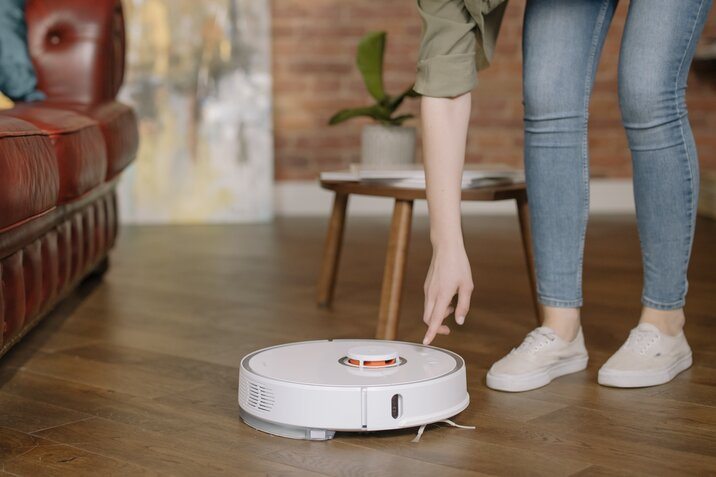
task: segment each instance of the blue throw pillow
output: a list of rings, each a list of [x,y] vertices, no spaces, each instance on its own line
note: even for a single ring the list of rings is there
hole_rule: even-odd
[[[45,99],[45,95],[37,89],[37,80],[34,68],[30,59],[27,41],[27,27],[25,19],[25,0],[0,0],[0,91],[14,101],[36,101]]]

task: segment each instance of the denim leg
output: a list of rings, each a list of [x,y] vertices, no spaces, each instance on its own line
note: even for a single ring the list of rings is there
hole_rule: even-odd
[[[589,179],[587,133],[588,103],[601,49],[616,6],[617,0],[530,0],[526,5],[523,39],[524,76],[523,80],[525,117],[525,165],[537,275],[539,300],[543,305],[561,307],[578,307],[582,305],[582,263],[589,204]]]
[[[694,233],[699,177],[697,153],[687,114],[685,95],[688,72],[696,45],[711,5],[711,0],[631,0],[621,47],[619,71],[619,96],[623,121],[632,155],[634,190],[644,274],[642,305],[663,310],[683,308],[688,285],[686,275]]]

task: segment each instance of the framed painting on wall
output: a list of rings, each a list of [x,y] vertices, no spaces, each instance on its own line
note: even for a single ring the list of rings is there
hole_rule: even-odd
[[[260,221],[270,219],[272,214],[273,144],[271,105],[270,17],[269,2],[245,0],[125,0],[128,45],[127,74],[119,99],[135,107],[139,119],[141,139],[139,157],[119,186],[123,221],[137,223],[198,223]]]

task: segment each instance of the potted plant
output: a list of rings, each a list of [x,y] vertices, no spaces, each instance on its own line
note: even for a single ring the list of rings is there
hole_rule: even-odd
[[[329,124],[334,125],[355,117],[371,117],[378,123],[364,126],[361,141],[361,162],[366,165],[390,165],[411,164],[415,161],[416,131],[415,127],[407,127],[402,124],[414,116],[410,114],[397,115],[396,111],[406,98],[416,97],[420,95],[414,91],[412,86],[396,96],[389,95],[384,91],[383,76],[383,63],[387,32],[373,32],[362,38],[358,46],[356,61],[369,94],[375,99],[376,103],[368,106],[341,110],[330,118]]]

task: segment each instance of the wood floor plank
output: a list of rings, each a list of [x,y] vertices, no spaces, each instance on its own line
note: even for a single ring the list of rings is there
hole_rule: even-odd
[[[92,415],[83,412],[71,410],[29,398],[23,398],[0,391],[0,426],[28,433],[88,418]]]
[[[467,247],[477,285],[466,323],[435,342],[466,358],[471,405],[454,420],[478,426],[473,432],[430,425],[419,444],[410,443],[416,429],[370,434],[340,434],[330,442],[306,442],[274,437],[247,427],[238,417],[236,385],[240,358],[258,348],[304,339],[371,337],[375,329],[389,218],[349,217],[333,308],[317,309],[313,301],[326,224],[324,218],[279,219],[272,224],[125,228],[112,257],[112,267],[102,282],[84,285],[0,362],[0,465],[0,472],[16,475],[152,475],[332,476],[395,475],[716,475],[716,240],[716,222],[699,220],[692,259],[686,333],[694,352],[694,366],[666,386],[631,390],[608,389],[595,384],[599,367],[622,343],[640,314],[641,271],[639,242],[633,217],[597,217],[590,222],[585,253],[583,326],[591,361],[586,371],[558,379],[540,390],[515,394],[494,392],[485,387],[486,370],[535,326],[516,217],[469,217],[464,222]],[[422,285],[431,255],[427,220],[415,219],[405,279],[399,337],[418,342],[424,334]]]
[[[341,442],[332,442],[325,445],[312,445],[301,448],[288,448],[263,456],[274,462],[278,462],[337,477],[401,475],[422,476],[433,476],[438,475],[451,477],[485,475],[480,473],[432,463],[428,463],[387,453],[358,447]]]
[[[116,402],[125,402],[130,401],[135,397],[129,394],[118,392],[105,388],[87,385],[34,373],[26,369],[20,370],[0,370],[0,381],[4,381],[2,392],[14,395],[24,399],[30,399],[54,405],[71,410],[93,414],[98,409]]]
[[[158,472],[180,475],[235,475],[240,470],[262,472],[290,470],[291,466],[284,465],[263,459],[257,453],[245,448],[250,441],[243,441],[234,436],[229,440],[224,439],[218,446],[215,440],[197,439],[196,435],[151,431],[138,426],[100,418],[95,418],[40,432],[36,434],[46,439],[123,461],[131,462]],[[264,451],[275,450],[270,446],[261,446]],[[230,437],[225,433],[224,438]]]
[[[0,427],[0,465],[29,451],[37,446],[53,444],[42,438],[12,429],[4,427]]]
[[[620,438],[619,433],[603,434],[589,432],[589,423],[580,423],[580,429],[568,429],[558,426],[548,426],[530,423],[517,423],[505,420],[483,419],[480,428],[482,432],[457,436],[452,439],[471,439],[482,442],[487,442],[513,448],[513,452],[518,453],[528,451],[553,459],[562,459],[625,470],[632,475],[694,475],[712,467],[711,460],[689,452],[674,451],[669,449],[657,449],[651,446]]]
[[[672,419],[667,415],[659,413],[650,413],[646,411],[636,414],[631,411],[620,411],[614,410],[606,411],[589,409],[578,406],[570,406],[557,412],[537,418],[531,421],[535,425],[550,428],[582,429],[588,428],[590,433],[601,436],[609,436],[616,428],[620,429],[618,440],[629,442],[636,442],[662,452],[671,450],[701,455],[700,459],[716,467],[716,428],[709,426],[673,426],[679,419]],[[710,419],[706,416],[713,412],[709,407],[701,410],[705,419]]]
[[[60,477],[69,476],[73,477],[106,475],[119,476],[156,476],[160,474],[130,463],[115,460],[68,446],[55,444],[35,447],[19,456],[5,463],[5,470],[15,475],[41,475],[51,477],[56,476]]]
[[[609,467],[597,465],[594,465],[572,475],[575,477],[627,477],[635,475],[633,472],[626,471],[623,469],[615,467]]]
[[[67,352],[58,352],[50,354],[36,354],[25,363],[24,367],[36,374],[59,378],[69,381],[92,386],[105,388],[117,392],[122,392],[134,395],[153,397],[188,389],[195,386],[193,382],[180,378],[165,375],[157,369],[153,369],[152,364],[137,360],[116,361],[97,359]]]
[[[522,473],[528,468],[531,475],[553,476],[558,475],[568,475],[587,468],[590,464],[587,462],[555,455],[549,459],[543,459],[543,452],[477,440],[468,435],[483,432],[479,427],[476,431],[457,429],[447,426],[434,425],[427,429],[419,443],[410,443],[412,435],[393,432],[367,436],[351,435],[345,441],[362,447],[397,455],[427,464],[433,464],[491,475],[513,475]]]
[[[682,422],[686,426],[699,426],[711,429],[716,429],[716,409],[710,403],[700,399],[694,401],[671,399],[668,395],[658,392],[658,388],[650,388],[634,389],[626,391],[618,389],[597,386],[587,387],[582,383],[574,379],[558,379],[551,385],[529,393],[529,397],[534,400],[543,401],[555,405],[559,404],[582,407],[607,413],[619,413],[628,410],[634,414],[633,410],[639,409],[639,415],[645,418],[666,419]],[[675,379],[673,388],[682,388],[691,389],[695,386],[688,381],[689,372]],[[596,378],[596,369],[594,369],[594,378]]]

